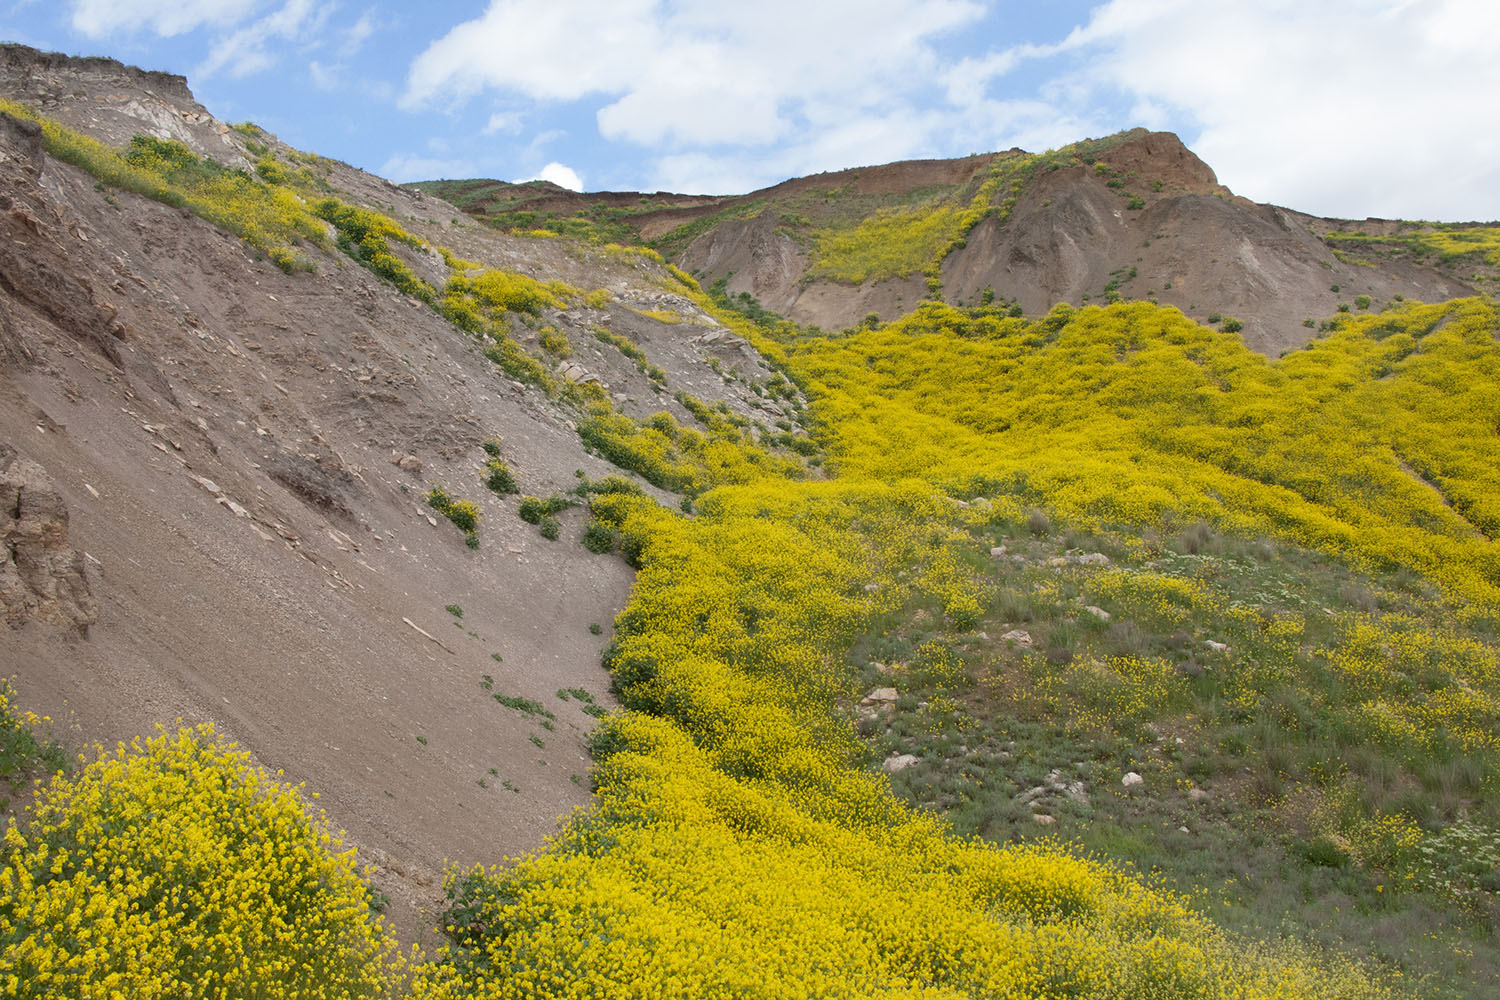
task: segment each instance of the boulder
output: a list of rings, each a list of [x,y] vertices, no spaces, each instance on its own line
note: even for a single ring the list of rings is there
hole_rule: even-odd
[[[888,774],[895,774],[918,763],[920,759],[915,755],[908,753],[889,757],[882,764],[882,770]]]

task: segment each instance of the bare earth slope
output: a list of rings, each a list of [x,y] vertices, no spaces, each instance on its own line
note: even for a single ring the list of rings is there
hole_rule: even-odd
[[[444,861],[487,862],[537,847],[560,815],[588,801],[584,737],[593,720],[557,690],[577,687],[610,704],[600,653],[634,576],[620,557],[593,555],[579,544],[584,514],[564,511],[561,540],[547,541],[480,483],[481,441],[498,436],[523,492],[543,496],[619,470],[584,452],[569,415],[537,389],[506,380],[472,339],[340,254],[305,247],[317,270],[288,276],[233,236],[186,212],[96,184],[93,176],[44,154],[37,126],[0,114],[0,490],[7,625],[0,625],[0,675],[13,676],[29,707],[53,715],[74,745],[148,735],[156,724],[212,722],[270,767],[318,792],[329,817],[374,863],[405,937],[429,928]],[[607,384],[621,409],[639,415],[665,408],[690,421],[670,392],[680,388],[749,415],[749,390],[709,368],[710,351],[731,367],[756,368],[743,344],[699,314],[700,325],[661,323],[643,312],[691,306],[665,293],[662,268],[640,257],[577,257],[548,241],[512,239],[470,222],[452,207],[334,163],[328,180],[345,200],[380,205],[417,233],[488,265],[609,287],[611,306],[554,320],[576,344],[573,362]],[[67,60],[12,46],[0,50],[0,93],[111,144],[141,131],[177,139],[232,166],[247,164],[243,139],[194,102],[180,78],[138,72],[107,60]],[[434,483],[484,506],[477,552],[421,502]],[[659,398],[633,363],[588,334],[593,324],[628,333],[668,375]],[[557,716],[553,729],[492,699],[492,692],[535,700]],[[412,254],[411,266],[438,274],[442,261]]]
[[[1108,163],[1144,204],[1136,209],[1096,170],[1081,165],[1043,174],[1025,187],[1008,220],[984,219],[942,267],[942,299],[955,303],[974,303],[986,288],[1035,315],[1058,303],[1104,302],[1111,290],[1124,299],[1155,299],[1202,321],[1213,315],[1231,315],[1244,322],[1243,337],[1251,349],[1273,356],[1309,341],[1316,331],[1304,321],[1326,317],[1362,293],[1370,296],[1376,309],[1397,295],[1434,302],[1474,293],[1471,287],[1433,268],[1402,261],[1385,261],[1378,268],[1345,263],[1319,238],[1327,221],[1237,197],[1218,184],[1213,172],[1169,133],[1143,133],[1108,152]],[[766,212],[755,219],[725,224],[698,237],[682,255],[682,264],[712,280],[727,274],[730,293],[748,291],[770,309],[799,322],[835,327],[851,325],[871,311],[890,321],[912,307],[927,292],[921,275],[867,282],[859,286],[808,278],[811,255]]]
[[[942,262],[940,298],[954,304],[974,304],[986,289],[1036,315],[1061,302],[1149,299],[1177,307],[1202,322],[1217,314],[1241,320],[1247,346],[1272,357],[1314,337],[1318,321],[1367,294],[1375,310],[1399,296],[1434,302],[1475,293],[1468,268],[1441,267],[1399,255],[1338,254],[1323,234],[1356,228],[1378,234],[1395,224],[1376,219],[1356,224],[1325,219],[1237,197],[1173,134],[1138,130],[1107,140],[1087,164],[1040,172],[1025,183],[1008,215],[984,218]],[[460,196],[466,212],[502,227],[576,225],[579,218],[649,242],[709,284],[724,278],[730,295],[749,294],[764,307],[799,323],[840,329],[873,313],[890,322],[930,294],[919,263],[907,273],[852,282],[819,275],[819,239],[850,230],[878,213],[968,202],[989,169],[1022,150],[957,159],[911,161],[803,177],[742,196],[694,199],[669,195],[581,194],[488,182],[431,182],[418,187]]]

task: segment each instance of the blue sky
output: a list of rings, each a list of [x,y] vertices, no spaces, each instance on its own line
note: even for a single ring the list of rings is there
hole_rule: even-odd
[[[1033,3],[962,0],[757,0],[752,4],[687,0],[436,0],[423,5],[333,0],[0,0],[0,38],[73,54],[108,55],[136,65],[185,74],[198,99],[222,120],[252,120],[293,144],[399,180],[483,176],[516,181],[539,176],[590,190],[748,191],[792,176],[905,158],[954,156],[1015,146],[1038,150],[1139,125],[1176,131],[1237,193],[1320,215],[1500,220],[1500,4],[1491,0],[1127,0]]]

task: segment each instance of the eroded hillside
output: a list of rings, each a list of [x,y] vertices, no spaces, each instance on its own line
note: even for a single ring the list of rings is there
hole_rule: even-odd
[[[871,314],[890,322],[929,299],[960,305],[998,300],[1037,316],[1055,305],[1140,300],[1175,306],[1193,318],[1238,332],[1252,349],[1272,357],[1312,340],[1319,320],[1343,307],[1367,310],[1406,298],[1437,302],[1474,293],[1492,280],[1488,245],[1464,246],[1462,235],[1432,255],[1399,252],[1406,243],[1387,243],[1385,254],[1352,254],[1343,231],[1383,235],[1392,222],[1344,223],[1235,197],[1175,135],[1136,130],[1038,155],[1016,150],[949,161],[911,161],[800,178],[744,196],[691,200],[679,196],[551,193],[539,198],[528,187],[479,182],[426,183],[415,187],[457,197],[466,210],[496,226],[636,238],[660,250],[709,285],[722,280],[730,296],[745,295],[795,322],[833,329],[852,326]],[[1435,227],[1416,225],[1402,230],[1429,234]]]
[[[487,489],[485,441],[494,440],[521,493],[546,498],[620,471],[586,449],[577,427],[599,405],[641,417],[662,410],[696,423],[675,395],[767,427],[792,411],[751,391],[770,374],[757,355],[685,297],[660,263],[640,254],[513,239],[471,223],[448,205],[285,146],[252,128],[230,129],[193,101],[181,78],[142,73],[106,60],[73,61],[6,47],[0,92],[77,134],[121,147],[141,133],[173,144],[149,150],[190,156],[171,190],[198,191],[232,215],[240,195],[193,184],[200,158],[232,170],[300,171],[313,192],[388,212],[414,239],[388,245],[413,277],[442,289],[452,273],[436,245],[473,260],[465,275],[524,273],[572,292],[499,320],[516,337],[498,365],[494,346],[341,251],[325,221],[284,249],[298,260],[288,273],[256,246],[183,208],[123,189],[55,155],[70,139],[0,114],[1,228],[0,437],[25,465],[0,474],[22,512],[6,539],[19,582],[5,587],[4,669],[74,744],[126,739],[178,721],[214,723],[268,766],[321,792],[320,804],[383,869],[376,883],[398,900],[407,930],[428,926],[444,860],[481,861],[536,847],[560,815],[588,801],[585,702],[555,694],[573,688],[612,705],[599,657],[634,573],[623,560],[580,545],[587,516],[575,500],[559,513],[555,542],[517,516],[517,498]],[[433,485],[481,505],[477,551],[423,500]],[[546,714],[506,708],[492,694],[536,702]],[[34,502],[43,497],[51,513],[32,530]],[[54,552],[33,572],[28,545]]]

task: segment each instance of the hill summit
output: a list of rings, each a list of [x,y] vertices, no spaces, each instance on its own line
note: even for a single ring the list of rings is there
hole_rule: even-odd
[[[703,279],[798,323],[840,329],[872,316],[889,322],[931,298],[959,305],[999,301],[1036,315],[1060,301],[1075,305],[1140,300],[1174,306],[1198,320],[1230,324],[1253,350],[1272,356],[1308,342],[1317,330],[1315,320],[1360,300],[1368,308],[1410,297],[1430,302],[1469,295],[1495,281],[1494,247],[1481,242],[1469,254],[1423,248],[1434,237],[1476,229],[1325,219],[1236,197],[1175,135],[1138,129],[1040,154],[1015,150],[960,159],[909,161],[802,177],[745,195],[715,198],[633,193],[576,194],[549,185],[472,181],[423,182],[411,186],[449,199],[475,217],[511,231],[534,229],[644,243]],[[1404,239],[1359,241],[1358,252],[1347,240],[1401,232]]]

